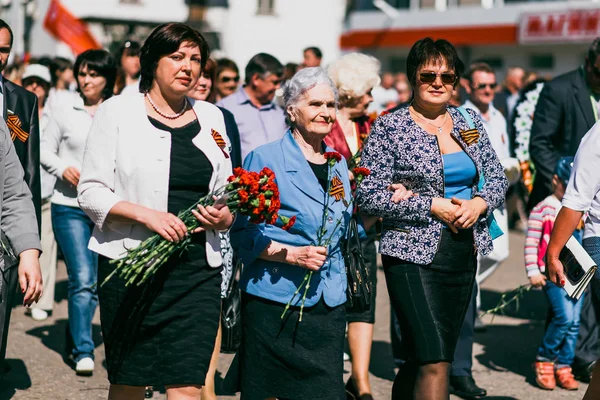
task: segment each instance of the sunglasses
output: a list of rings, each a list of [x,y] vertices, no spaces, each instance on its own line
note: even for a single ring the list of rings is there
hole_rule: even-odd
[[[424,72],[419,74],[419,78],[421,82],[426,83],[433,83],[439,75],[443,84],[453,85],[456,82],[457,78],[456,74],[452,73],[444,73],[438,74],[434,72]]]
[[[481,90],[486,88],[487,87],[488,87],[493,90],[497,87],[497,83],[493,83],[487,84],[483,83],[478,85],[477,85],[473,87],[475,90]]]
[[[239,82],[240,78],[239,76],[229,77],[225,76],[220,78],[220,82],[224,83],[235,82],[235,83]]]

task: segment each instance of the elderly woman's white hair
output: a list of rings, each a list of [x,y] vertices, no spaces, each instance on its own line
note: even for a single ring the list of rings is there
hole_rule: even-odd
[[[333,81],[338,89],[341,106],[345,106],[356,101],[368,93],[371,89],[380,84],[380,72],[381,64],[376,58],[362,53],[351,53],[341,57],[335,61],[329,66],[328,71],[330,77]]]
[[[289,80],[283,85],[283,97],[284,107],[287,113],[288,107],[293,106],[298,102],[307,91],[320,84],[325,84],[329,86],[333,92],[337,103],[338,97],[338,92],[334,83],[325,70],[321,67],[312,67],[308,68],[305,68],[299,71]]]

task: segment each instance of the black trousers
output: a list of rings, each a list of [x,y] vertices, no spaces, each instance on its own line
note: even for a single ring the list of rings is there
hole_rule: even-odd
[[[0,297],[0,376],[5,368],[5,362],[7,343],[8,333],[13,302],[15,301],[16,289],[18,278],[18,264],[13,265],[15,266],[5,268],[4,271],[0,270],[2,282]]]
[[[593,279],[587,289],[584,298],[581,312],[580,321],[579,336],[576,347],[575,354],[575,359],[573,365],[578,366],[590,363],[600,358],[599,328],[600,304],[600,283],[597,279]]]
[[[473,292],[460,332],[454,355],[450,376],[472,376],[472,363],[474,336],[474,328],[477,312],[476,300],[477,296],[477,284],[475,281]]]

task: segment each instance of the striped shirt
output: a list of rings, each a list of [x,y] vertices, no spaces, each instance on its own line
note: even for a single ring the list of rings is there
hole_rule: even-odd
[[[545,256],[549,241],[556,217],[561,207],[561,203],[556,196],[552,195],[537,204],[530,213],[524,251],[526,272],[528,277],[534,276],[545,272]]]

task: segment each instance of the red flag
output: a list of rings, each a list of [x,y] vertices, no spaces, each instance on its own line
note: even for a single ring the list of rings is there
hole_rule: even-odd
[[[44,22],[45,29],[51,33],[56,38],[66,43],[76,55],[90,49],[100,49],[102,47],[89,31],[87,25],[71,13],[61,4],[60,0],[51,0]]]

